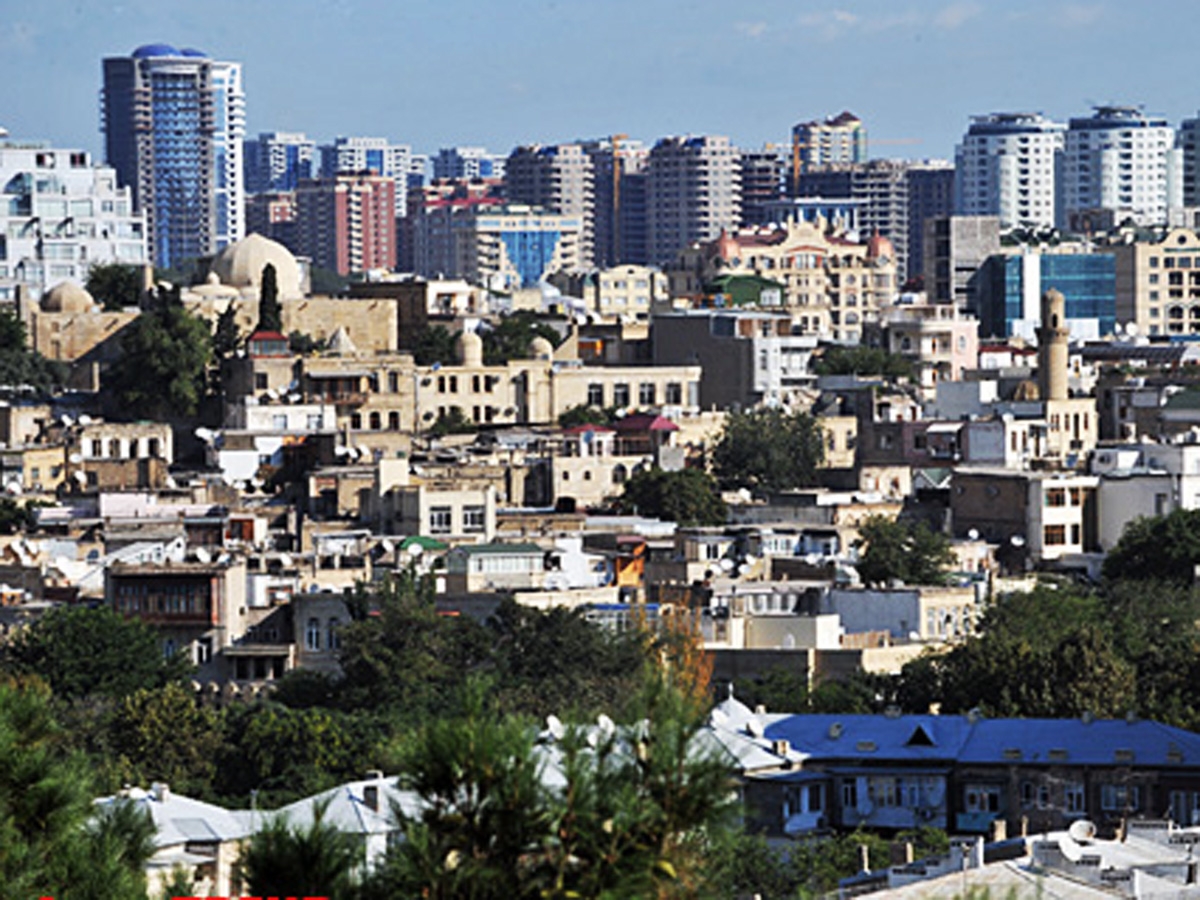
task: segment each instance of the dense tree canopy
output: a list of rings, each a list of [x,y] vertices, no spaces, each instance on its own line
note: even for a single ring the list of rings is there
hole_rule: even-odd
[[[712,477],[697,469],[667,471],[655,467],[635,473],[625,484],[624,492],[617,502],[618,509],[623,512],[673,521],[685,526],[708,526],[725,524],[728,512]]]
[[[723,432],[712,453],[713,470],[722,486],[748,488],[766,491],[778,491],[814,486],[817,481],[817,471],[824,458],[824,448],[821,430],[815,419],[806,412],[789,412],[779,409],[760,408],[749,412],[732,412],[728,414]]]
[[[1105,558],[1103,570],[1105,577],[1111,579],[1160,580],[1179,585],[1194,584],[1196,566],[1200,564],[1200,510],[1190,510],[1179,508],[1164,516],[1136,518],[1126,526],[1120,539]]]
[[[860,345],[848,346],[835,345],[826,348],[812,366],[819,375],[881,375],[889,378],[910,377],[914,374],[913,364],[903,357],[889,353],[883,349]]]
[[[481,329],[479,333],[483,343],[484,364],[489,365],[499,365],[512,360],[530,358],[531,344],[535,337],[543,337],[556,347],[562,343],[563,337],[557,330],[530,311],[522,310],[503,317],[498,325],[489,329]]]
[[[2,662],[5,670],[16,675],[36,675],[45,680],[59,697],[74,699],[94,694],[120,699],[143,689],[155,689],[184,676],[187,667],[181,657],[164,660],[156,631],[138,620],[126,618],[106,607],[71,606],[52,609],[30,627],[21,630],[3,648]]]
[[[440,324],[423,328],[416,334],[412,350],[415,362],[419,365],[426,366],[436,364],[451,365],[457,362],[456,343],[456,335]]]
[[[206,390],[208,366],[212,356],[212,334],[204,321],[192,315],[182,306],[177,289],[164,297],[158,298],[154,307],[137,318],[122,333],[121,354],[108,373],[106,382],[119,401],[123,411],[132,417],[164,420],[195,415]]]
[[[860,577],[865,584],[884,585],[893,580],[912,585],[944,585],[948,579],[948,569],[953,563],[954,559],[949,538],[943,532],[934,532],[923,520],[914,523],[873,515],[860,524],[859,559],[857,567]]]
[[[278,290],[277,273],[273,264],[267,263],[264,267],[261,275],[259,305],[259,316],[256,330],[262,331],[281,332],[283,327],[282,320],[282,308],[278,299]]]
[[[143,278],[141,266],[113,264],[95,264],[90,268],[84,288],[108,311],[140,306],[143,290]]]
[[[46,393],[61,387],[66,380],[66,368],[60,363],[50,360],[28,347],[26,326],[16,315],[6,311],[0,313],[0,385],[30,387],[40,392]]]

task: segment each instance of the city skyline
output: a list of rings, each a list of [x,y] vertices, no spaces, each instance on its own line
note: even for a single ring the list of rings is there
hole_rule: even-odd
[[[102,57],[127,54],[140,44],[164,41],[244,64],[248,131],[303,131],[319,141],[342,135],[379,135],[429,154],[444,146],[473,143],[500,154],[522,143],[564,141],[622,132],[650,141],[669,134],[725,134],[740,148],[785,141],[793,124],[850,109],[867,124],[872,157],[950,158],[972,115],[1001,110],[1036,110],[1058,120],[1087,113],[1091,103],[1137,103],[1174,123],[1195,115],[1200,99],[1181,79],[1164,79],[1160,62],[1186,53],[1188,29],[1162,27],[1194,16],[1193,9],[1173,0],[1133,9],[1110,3],[923,3],[847,2],[834,6],[770,1],[735,9],[707,0],[636,5],[620,0],[599,7],[575,2],[525,3],[501,12],[467,0],[395,7],[373,0],[301,0],[282,18],[266,5],[214,0],[202,6],[130,0],[97,10],[55,0],[16,11],[0,35],[0,74],[17,86],[0,120],[14,138],[87,148],[102,158],[97,103]]]

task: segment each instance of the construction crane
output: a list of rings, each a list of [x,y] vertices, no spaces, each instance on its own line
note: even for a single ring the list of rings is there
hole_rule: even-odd
[[[628,134],[611,134],[610,139],[612,158],[612,198],[611,226],[613,231],[613,246],[614,264],[621,261],[620,193],[620,181],[623,168],[619,151],[621,141],[629,138]]]

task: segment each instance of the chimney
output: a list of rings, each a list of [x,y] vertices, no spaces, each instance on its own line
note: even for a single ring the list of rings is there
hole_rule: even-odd
[[[375,812],[379,812],[379,789],[377,785],[368,785],[364,787],[363,799],[366,806]]]
[[[154,799],[161,803],[166,803],[170,796],[169,784],[164,782],[154,782],[151,786],[151,794]]]
[[[990,837],[990,842],[997,843],[1007,840],[1007,821],[1002,818],[997,818],[991,822]]]

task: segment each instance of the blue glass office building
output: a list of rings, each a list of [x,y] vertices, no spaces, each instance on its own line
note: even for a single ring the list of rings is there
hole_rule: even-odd
[[[982,334],[994,337],[1010,337],[1016,334],[1028,334],[1040,315],[1038,303],[1043,292],[1051,288],[1057,289],[1065,296],[1067,323],[1076,323],[1076,330],[1081,333],[1094,332],[1101,336],[1112,334],[1116,323],[1116,292],[1115,255],[1107,253],[1079,254],[1027,254],[991,257],[986,264],[985,288],[981,293],[979,314]]]
[[[245,113],[240,64],[214,61],[201,51],[175,48],[164,43],[141,46],[129,56],[103,60],[102,112],[107,161],[115,168],[120,184],[130,186],[135,205],[145,212],[152,257],[156,266],[171,266],[187,259],[214,254],[244,235],[243,144]]]

